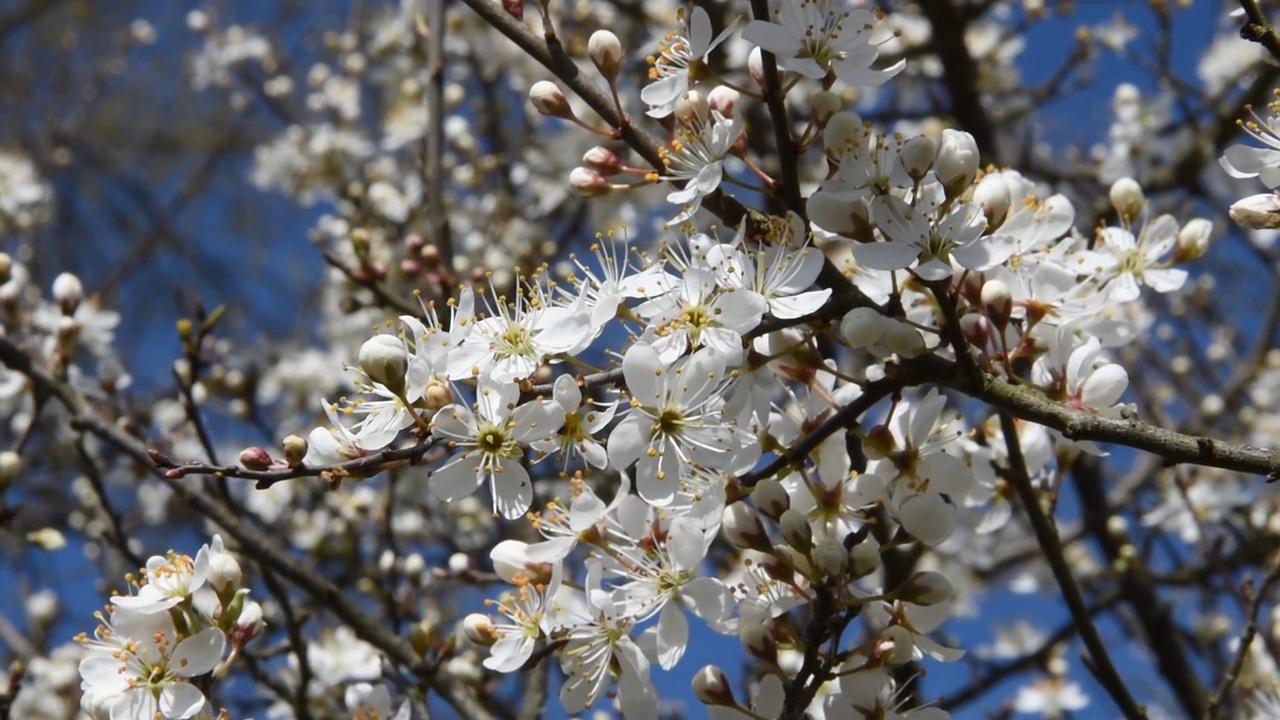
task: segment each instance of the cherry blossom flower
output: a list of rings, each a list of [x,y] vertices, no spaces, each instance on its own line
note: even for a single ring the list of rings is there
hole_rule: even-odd
[[[1143,227],[1137,239],[1129,229],[1114,227],[1105,228],[1099,236],[1105,249],[1103,271],[1110,279],[1106,284],[1108,295],[1114,302],[1127,302],[1137,299],[1140,294],[1140,284],[1144,284],[1161,293],[1171,292],[1180,288],[1185,284],[1188,274],[1185,269],[1168,267],[1169,261],[1166,257],[1177,245],[1178,226],[1172,216],[1163,215]]]
[[[193,635],[183,636],[176,631],[173,618],[166,612],[145,612],[117,605],[109,621],[104,621],[96,633],[98,641],[88,641],[93,652],[79,664],[83,694],[81,706],[92,715],[107,714],[114,720],[126,718],[159,718],[163,720],[184,720],[195,717],[204,707],[207,701],[203,693],[190,680],[211,672],[221,661],[227,641],[222,631],[213,627],[203,629]]]
[[[781,319],[795,319],[819,310],[831,295],[830,289],[810,290],[822,270],[825,259],[821,252],[811,248],[803,240],[805,234],[803,222],[795,213],[788,213],[782,236],[752,252],[743,247],[746,225],[744,220],[732,244],[715,246],[708,252],[707,261],[714,271],[718,281],[725,288],[757,295],[764,300],[771,316]],[[787,241],[799,238],[798,246]]]
[[[536,289],[520,292],[513,304],[500,299],[496,302],[496,315],[476,321],[460,344],[448,354],[448,374],[451,379],[458,380],[490,374],[497,383],[509,383],[527,378],[549,357],[561,354],[575,355],[592,340],[589,314],[581,306],[563,307],[554,305]]]
[[[430,484],[434,493],[443,500],[454,501],[469,495],[488,480],[493,494],[494,510],[507,518],[518,518],[529,508],[533,499],[532,481],[522,462],[525,452],[520,445],[551,438],[564,424],[564,409],[554,401],[536,400],[517,405],[520,391],[518,385],[483,376],[477,389],[475,411],[462,404],[451,404],[438,411],[432,421],[433,433],[462,450],[432,474]]]
[[[165,556],[153,556],[148,559],[146,567],[146,583],[139,587],[136,595],[114,596],[110,599],[117,607],[149,615],[163,612],[176,606],[204,585],[208,577],[210,551],[207,545],[198,552],[194,561],[191,557],[171,552]]]
[[[906,66],[903,60],[884,70],[871,69],[880,53],[873,34],[880,19],[876,12],[863,9],[844,9],[844,3],[839,0],[784,0],[779,3],[772,22],[754,20],[744,29],[743,38],[776,56],[779,67],[813,79],[820,79],[833,71],[839,80],[853,86],[877,87],[901,71]]]
[[[732,24],[713,38],[710,18],[706,10],[699,6],[694,6],[687,14],[682,16],[684,26],[681,31],[669,34],[659,42],[659,54],[652,59],[649,75],[652,82],[641,89],[640,98],[651,108],[646,112],[650,117],[661,118],[670,115],[682,95],[692,87],[693,82],[691,76],[696,68],[705,63],[708,55],[728,37],[735,28]]]
[[[1265,118],[1254,113],[1251,120],[1239,123],[1249,137],[1262,143],[1265,147],[1257,147],[1241,144],[1232,145],[1227,148],[1220,159],[1220,164],[1229,175],[1238,178],[1258,178],[1270,189],[1280,186],[1280,135],[1277,130],[1280,126],[1280,102],[1273,102],[1267,105],[1268,114]]]
[[[1016,246],[1007,235],[983,236],[986,220],[979,206],[971,203],[957,204],[936,220],[893,195],[883,195],[872,202],[872,212],[876,225],[887,238],[887,242],[858,244],[853,251],[858,261],[872,268],[884,270],[897,270],[906,268],[918,259],[920,264],[914,270],[924,280],[942,280],[953,275],[952,258],[962,267],[972,270],[986,270],[1002,262],[1012,254]]]
[[[758,325],[768,307],[768,302],[760,293],[733,290],[720,287],[713,272],[702,268],[688,268],[667,292],[636,307],[636,314],[646,319],[657,335],[650,342],[664,362],[671,363],[690,350],[706,348],[717,354],[728,365],[738,365],[743,357],[743,335]]]
[[[574,456],[581,457],[590,467],[605,468],[609,464],[605,447],[594,437],[612,422],[616,413],[617,401],[601,402],[590,400],[584,405],[582,393],[575,379],[567,374],[556,378],[553,388],[553,398],[564,411],[564,423],[557,435],[529,443],[534,449],[547,454],[558,451],[564,459],[566,468]]]
[[[608,453],[612,466],[621,471],[637,461],[636,484],[640,496],[654,505],[667,505],[672,501],[690,464],[695,462],[707,467],[728,469],[751,461],[751,456],[745,454],[734,429],[721,415],[719,394],[724,383],[725,364],[717,354],[707,349],[699,350],[671,365],[665,364],[652,346],[637,344],[629,348],[623,359],[624,376],[633,399],[631,410],[608,437]]]
[[[668,194],[667,201],[684,209],[669,221],[668,226],[678,225],[692,218],[701,206],[702,199],[719,189],[724,172],[724,161],[742,133],[742,122],[738,116],[726,117],[716,109],[703,109],[694,111],[676,127],[674,138],[662,152],[665,169],[662,179],[674,183],[684,183],[681,188]]]

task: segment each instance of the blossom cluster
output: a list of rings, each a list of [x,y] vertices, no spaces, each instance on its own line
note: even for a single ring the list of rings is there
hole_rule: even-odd
[[[1172,113],[1168,96],[1150,104],[1134,86],[1117,87],[1109,146],[1097,154],[1108,197],[1095,227],[1076,192],[996,165],[974,135],[936,120],[885,125],[873,99],[885,84],[908,97],[942,72],[913,16],[841,2],[781,1],[765,16],[715,29],[707,5],[684,8],[637,76],[617,35],[604,29],[563,46],[604,78],[619,122],[603,131],[561,80],[529,82],[529,125],[551,137],[508,165],[467,118],[472,87],[457,75],[431,76],[419,48],[432,33],[411,1],[357,33],[324,38],[335,60],[313,64],[296,78],[269,36],[192,11],[186,22],[205,44],[191,65],[192,88],[227,95],[233,108],[266,102],[286,126],[256,149],[250,182],[323,209],[310,233],[331,266],[319,296],[322,350],[277,343],[266,367],[229,362],[230,346],[209,338],[216,319],[178,326],[185,358],[174,365],[179,391],[136,420],[120,394],[130,384],[111,345],[118,320],[69,273],[58,276],[44,300],[23,262],[0,254],[5,336],[120,427],[162,439],[156,467],[177,483],[192,466],[167,459],[228,456],[205,436],[199,412],[220,394],[234,417],[257,424],[268,407],[293,431],[277,452],[234,445],[240,463],[209,473],[240,479],[221,499],[316,558],[371,566],[343,576],[380,603],[430,672],[473,686],[553,658],[563,676],[556,686],[567,713],[613,705],[629,719],[660,716],[659,672],[678,667],[700,631],[738,638],[754,671],[739,689],[717,665],[690,672],[693,692],[715,718],[799,716],[939,720],[948,716],[903,679],[965,655],[946,623],[971,609],[973,555],[1030,538],[1010,489],[1021,478],[1051,501],[1074,460],[1108,453],[1104,444],[963,400],[993,382],[1081,417],[1141,422],[1122,357],[1157,330],[1151,296],[1176,307],[1196,288],[1188,268],[1210,250],[1212,221],[1166,214],[1147,192],[1190,140],[1144,142]],[[404,662],[362,628],[326,626],[319,639],[297,639],[309,615],[254,601],[236,560],[216,537],[196,554],[152,557],[77,648],[82,710],[93,717],[223,718],[216,691],[251,639],[273,630],[271,702],[268,714],[408,719],[414,692],[384,666]],[[1269,526],[1250,492],[1171,482],[1163,502],[1134,516],[1191,544],[1219,542],[1215,525]],[[53,192],[25,159],[0,153],[0,236],[48,221]],[[1091,703],[1056,650],[1036,682],[1018,689],[1014,709],[1043,715],[1084,710]],[[1233,178],[1279,182],[1275,106],[1243,127],[1267,148],[1229,147],[1221,165]],[[21,441],[44,407],[20,372],[0,369],[0,406]],[[174,510],[171,485],[134,477],[136,456],[113,467],[108,484],[139,489],[142,522],[156,524]],[[450,632],[436,604],[446,582],[509,585]],[[73,525],[92,539],[110,537],[113,519],[96,478],[78,480]],[[984,45],[992,83],[1018,86],[1008,59],[1020,50],[977,21],[965,41]],[[626,229],[598,234],[587,252],[561,253],[550,229],[586,219]],[[1249,229],[1280,228],[1280,207],[1269,193],[1237,202],[1230,216]],[[663,132],[657,148],[633,144],[655,167],[633,168],[618,143],[643,122]],[[978,649],[984,661],[1041,654],[1037,630],[1019,629],[1016,653]],[[436,125],[452,151],[433,177],[425,153]],[[1242,391],[1269,403],[1280,359]],[[0,492],[19,475],[19,452],[0,453]],[[1034,591],[1053,582],[1039,566],[1011,584]],[[431,216],[438,182],[449,183],[447,220]],[[607,26],[608,8],[574,11],[575,21]],[[27,540],[46,549],[66,542],[58,532],[33,531]],[[479,29],[449,14],[450,43]],[[449,563],[431,568],[429,542],[450,547]],[[501,61],[449,46],[479,66]],[[494,567],[490,578],[472,566],[482,556]],[[438,81],[441,106],[422,101]],[[1275,442],[1262,425],[1250,443]],[[538,174],[539,157],[561,177]],[[106,463],[92,442],[85,457]]]

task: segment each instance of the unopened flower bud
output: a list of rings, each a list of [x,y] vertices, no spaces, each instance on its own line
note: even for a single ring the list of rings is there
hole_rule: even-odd
[[[260,604],[255,601],[245,600],[236,618],[235,626],[232,630],[229,638],[234,646],[242,647],[249,641],[261,634],[266,624],[263,618],[263,611]],[[249,592],[246,588],[237,593],[238,598]]]
[[[464,619],[462,625],[466,637],[474,644],[482,646],[491,646],[499,639],[495,625],[489,617],[480,613],[470,613]]]
[[[758,47],[754,47],[750,52],[748,58],[748,69],[751,76],[762,90],[765,86],[762,50]]]
[[[21,470],[21,457],[19,453],[11,450],[0,452],[0,492],[2,492],[16,480]]]
[[[865,541],[853,546],[848,552],[849,558],[849,567],[853,576],[857,578],[865,577],[878,569],[881,562],[881,558],[878,545],[873,542]]]
[[[361,368],[373,382],[381,384],[397,395],[402,395],[405,387],[405,377],[408,367],[408,355],[403,342],[393,335],[380,334],[372,337],[363,344],[358,353],[358,361]]]
[[[889,321],[886,325],[883,343],[889,351],[904,358],[911,358],[916,357],[924,353],[926,348],[925,341],[919,330],[912,326],[899,321]]]
[[[820,129],[824,128],[829,120],[840,110],[842,103],[838,95],[829,91],[821,91],[810,97],[810,101],[813,123]]]
[[[589,57],[601,73],[611,85],[616,80],[623,57],[623,49],[617,35],[607,30],[597,30],[589,37],[587,49]]]
[[[429,616],[410,626],[408,633],[410,644],[419,655],[424,656],[430,651],[434,643],[437,627],[437,622],[433,617]]]
[[[842,542],[834,538],[826,537],[818,542],[815,546],[812,553],[813,560],[816,567],[829,577],[836,578],[843,576],[848,566],[848,553]]]
[[[1120,216],[1127,221],[1137,217],[1142,210],[1145,200],[1143,190],[1137,181],[1127,176],[1114,182],[1109,190],[1109,198],[1112,205]]]
[[[208,561],[208,582],[213,588],[221,593],[231,589],[239,588],[242,578],[242,570],[234,555],[222,548],[220,537],[216,542],[216,550],[212,550],[207,553]]]
[[[605,176],[609,176],[621,172],[622,164],[616,153],[602,146],[595,146],[587,151],[582,158],[583,165]]]
[[[1010,320],[1013,304],[1011,294],[1007,284],[997,279],[992,279],[984,283],[981,289],[981,298],[985,312],[997,329],[1004,329]]]
[[[976,140],[967,132],[947,128],[943,130],[934,165],[937,177],[943,183],[947,197],[956,197],[972,184],[979,166],[980,158]]]
[[[785,540],[793,548],[802,553],[807,553],[812,547],[812,529],[806,516],[802,513],[793,509],[789,509],[780,516],[778,522]]]
[[[453,399],[452,392],[447,384],[437,380],[433,380],[429,382],[427,390],[424,396],[428,412],[434,412],[452,403]]]
[[[80,280],[76,275],[63,272],[54,279],[52,286],[52,295],[62,310],[64,314],[69,315],[73,314],[83,298],[83,286]]]
[[[1237,223],[1243,227],[1256,230],[1280,228],[1280,194],[1272,193],[1265,193],[1247,197],[1238,201],[1230,206],[1229,215]]]
[[[738,502],[727,506],[723,519],[722,527],[727,537],[735,546],[766,551],[770,548],[767,534],[755,510],[742,502]]]
[[[945,576],[937,572],[929,571],[915,573],[899,586],[893,594],[900,600],[918,605],[925,606],[933,605],[950,599],[954,593],[952,585]]]
[[[270,468],[273,462],[272,458],[266,450],[260,447],[251,447],[243,450],[239,456],[239,461],[242,466],[250,470],[264,471]]]
[[[556,84],[550,81],[543,80],[535,83],[531,88],[529,94],[530,100],[538,111],[544,115],[566,119],[575,119],[573,110],[564,94]]]
[[[419,553],[414,552],[405,558],[403,571],[406,577],[414,581],[418,580],[426,569],[426,562],[423,556]]]
[[[289,467],[296,467],[301,464],[308,451],[308,443],[306,439],[296,434],[291,434],[282,440],[282,446],[285,459]]]
[[[695,696],[706,705],[736,707],[737,703],[733,695],[732,688],[725,673],[719,668],[713,665],[706,665],[695,674],[692,685]]]
[[[569,174],[569,182],[572,188],[580,195],[584,197],[597,197],[609,194],[613,189],[609,182],[600,172],[588,167],[577,167]]]
[[[1205,255],[1209,247],[1213,226],[1210,221],[1202,218],[1197,218],[1188,222],[1179,232],[1177,236],[1177,247],[1174,258],[1174,262],[1187,262],[1197,260]]]
[[[996,227],[1003,223],[1012,205],[1012,199],[1008,183],[1001,173],[991,173],[983,176],[975,188],[972,197],[973,201],[982,206],[988,221],[988,227]]]
[[[717,111],[727,118],[732,118],[735,114],[737,105],[740,99],[740,92],[732,88],[725,86],[715,86],[708,95],[708,103],[710,108]]]
[[[741,623],[740,630],[740,638],[744,647],[752,656],[773,664],[777,662],[777,644],[767,624],[761,622]]]
[[[995,336],[991,321],[986,316],[972,311],[960,318],[961,333],[969,344],[980,349],[987,348]]]
[[[885,333],[887,324],[884,317],[873,309],[864,307],[858,307],[848,312],[841,321],[840,328],[841,335],[850,346],[854,348],[870,347],[879,344]]]
[[[751,494],[751,498],[757,509],[772,520],[777,521],[783,513],[790,508],[790,496],[780,481],[775,478],[766,478],[757,483]]]
[[[28,542],[44,550],[51,551],[59,550],[65,547],[67,543],[64,535],[59,530],[49,527],[30,532],[25,536]]]
[[[923,135],[918,135],[909,139],[903,144],[899,153],[900,160],[911,178],[917,182],[922,180],[933,164],[936,151],[933,141]]]

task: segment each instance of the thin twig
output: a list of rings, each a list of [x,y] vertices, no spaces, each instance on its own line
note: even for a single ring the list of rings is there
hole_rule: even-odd
[[[1063,552],[1062,544],[1053,521],[1045,512],[1027,469],[1018,438],[1018,431],[1012,415],[1002,410],[999,418],[1009,457],[1011,483],[1018,495],[1034,532],[1088,652],[1088,667],[1128,720],[1145,720],[1147,714],[1135,701],[1111,660],[1105,644],[1099,633]]]

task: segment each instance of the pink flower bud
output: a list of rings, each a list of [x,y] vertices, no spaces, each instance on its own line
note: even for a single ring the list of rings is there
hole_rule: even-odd
[[[566,97],[557,85],[553,81],[537,81],[530,89],[529,96],[531,101],[539,112],[544,115],[566,119],[573,119],[575,115]]]
[[[269,469],[272,465],[273,461],[268,452],[262,448],[258,447],[251,447],[243,450],[239,456],[239,461],[244,468],[251,470],[264,471]]]
[[[960,318],[960,327],[963,335],[968,343],[976,348],[983,349],[987,348],[995,337],[991,322],[987,317],[978,313],[968,313]]]
[[[577,193],[585,197],[597,197],[609,194],[613,189],[609,182],[602,174],[595,170],[587,167],[579,167],[571,171],[569,178],[570,185]]]
[[[727,118],[733,118],[740,98],[740,92],[726,86],[715,86],[708,96],[708,101],[710,108],[719,112]]]
[[[622,164],[616,153],[602,146],[595,146],[587,151],[581,160],[585,166],[607,177],[616,174],[622,170]]]

